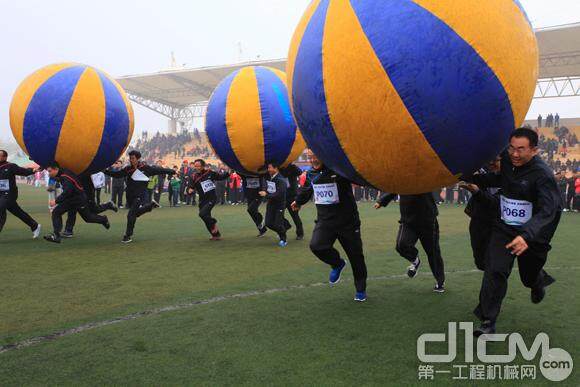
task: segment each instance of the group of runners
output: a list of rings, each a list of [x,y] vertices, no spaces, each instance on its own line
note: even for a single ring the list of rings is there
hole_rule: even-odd
[[[552,170],[538,157],[538,134],[531,129],[519,128],[511,134],[508,147],[503,153],[475,174],[463,177],[461,187],[472,192],[466,211],[471,218],[469,229],[475,265],[484,272],[478,304],[474,311],[481,324],[474,335],[494,333],[501,306],[507,290],[508,278],[517,259],[521,282],[530,290],[532,303],[541,303],[546,293],[546,288],[555,281],[544,269],[563,207],[560,191]],[[361,222],[351,183],[324,164],[313,152],[307,151],[311,167],[302,186],[297,185],[302,171],[295,165],[282,166],[272,163],[265,165],[262,175],[242,175],[244,192],[247,198],[247,210],[261,238],[270,230],[277,234],[279,247],[287,247],[288,233],[292,226],[285,215],[290,215],[296,230],[296,240],[304,239],[304,228],[298,211],[313,200],[317,214],[309,248],[315,256],[330,267],[328,282],[333,286],[339,282],[348,260],[353,272],[356,302],[366,302],[367,271],[361,235]],[[445,293],[445,270],[439,242],[438,208],[433,193],[400,196],[400,222],[396,245],[397,252],[408,261],[407,276],[413,279],[422,265],[416,245],[419,240],[425,252],[435,282],[433,292]],[[62,189],[52,213],[53,232],[43,238],[50,242],[60,243],[62,238],[71,235],[77,212],[86,222],[100,224],[108,230],[110,221],[101,212],[118,209],[111,202],[100,205],[96,203],[91,179],[78,176],[54,162],[44,166],[50,176],[60,182]],[[150,177],[156,175],[173,175],[177,171],[145,164],[138,151],[130,151],[128,164],[125,168],[103,171],[109,176],[126,179],[128,212],[126,230],[121,242],[132,243],[137,218],[160,206],[155,200],[147,200],[147,185]],[[220,241],[221,235],[217,221],[211,214],[217,201],[215,181],[229,178],[229,173],[212,171],[203,159],[193,163],[195,171],[188,183],[188,193],[196,192],[199,198],[199,215],[213,241]],[[18,191],[15,177],[31,175],[38,170],[19,167],[7,161],[7,151],[0,151],[0,231],[5,224],[7,210],[28,225],[37,239],[42,227],[17,205]],[[375,204],[376,210],[387,206],[397,197],[397,193],[383,193]],[[265,216],[260,213],[259,207],[265,200],[267,204]],[[337,240],[347,256],[342,256],[335,247]],[[67,214],[66,230],[63,231],[63,214]]]

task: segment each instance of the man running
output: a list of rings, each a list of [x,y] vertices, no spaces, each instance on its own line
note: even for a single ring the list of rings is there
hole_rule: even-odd
[[[280,174],[285,177],[288,181],[286,196],[286,207],[296,227],[296,240],[304,240],[304,235],[303,224],[298,211],[294,211],[291,209],[291,205],[295,200],[298,188],[298,178],[302,175],[302,170],[294,164],[290,164],[287,166],[280,169]],[[290,223],[285,219],[285,224],[287,229],[291,228]]]
[[[154,208],[158,208],[159,204],[154,200],[150,202],[147,201],[147,185],[151,176],[160,175],[172,175],[176,172],[172,169],[167,169],[154,166],[150,166],[140,161],[141,155],[140,151],[132,150],[129,154],[130,165],[116,171],[109,169],[105,170],[104,173],[114,178],[121,178],[126,177],[126,190],[127,206],[129,209],[127,216],[127,225],[125,234],[121,243],[131,243],[137,218],[148,212],[151,212]]]
[[[560,220],[563,204],[556,180],[552,171],[538,155],[538,134],[529,128],[520,128],[511,133],[508,151],[502,155],[500,173],[468,176],[463,179],[475,184],[482,189],[493,187],[500,188],[500,211],[497,212],[487,252],[486,265],[479,297],[479,303],[474,312],[481,322],[481,326],[474,332],[475,336],[496,333],[496,323],[507,288],[514,261],[518,261],[520,279],[525,286],[531,289],[531,301],[535,304],[539,303],[545,298],[546,288],[556,280],[543,270],[551,247],[550,242],[554,235]]]
[[[217,220],[212,217],[212,210],[216,204],[217,200],[215,180],[226,180],[229,176],[229,172],[219,173],[211,170],[208,166],[205,161],[201,159],[197,159],[194,163],[195,172],[189,177],[187,190],[190,195],[196,191],[199,197],[199,216],[202,220],[211,236],[210,240],[215,241],[221,240],[221,234],[217,225]]]
[[[18,189],[15,176],[29,176],[38,171],[30,168],[22,168],[17,165],[7,161],[8,153],[4,150],[0,150],[0,233],[5,224],[7,216],[6,214],[7,210],[31,228],[33,235],[33,239],[37,239],[40,234],[41,226],[27,213],[17,204],[18,194]]]
[[[337,239],[345,251],[352,267],[356,291],[354,300],[358,302],[366,302],[366,289],[367,271],[363,251],[363,246],[360,231],[360,220],[357,205],[353,194],[351,182],[337,174],[322,163],[312,151],[308,150],[307,155],[313,169],[308,172],[303,187],[298,190],[296,201],[291,204],[292,210],[297,211],[314,196],[317,212],[317,218],[310,245],[311,251],[322,261],[331,266],[329,281],[331,285],[337,284],[340,280],[342,272],[346,265],[346,261],[340,257],[339,253],[333,246]]]
[[[108,230],[110,227],[107,217],[98,215],[89,210],[86,195],[78,177],[71,171],[61,168],[57,162],[53,162],[48,165],[46,169],[50,177],[56,179],[60,184],[62,188],[62,192],[56,199],[56,206],[52,212],[53,233],[45,236],[44,239],[50,242],[57,243],[61,243],[62,215],[72,210],[78,212],[85,222],[90,223],[101,224]]]
[[[469,231],[474,260],[477,268],[483,272],[485,269],[485,262],[493,225],[499,206],[498,189],[494,188],[480,189],[476,184],[461,183],[460,188],[470,191],[472,195],[466,207],[465,212],[470,218]],[[501,159],[498,157],[488,164],[487,168],[482,168],[479,172],[480,174],[495,173],[499,173]]]
[[[420,241],[427,255],[431,271],[436,281],[433,291],[439,293],[445,293],[444,285],[445,279],[444,264],[441,254],[439,240],[439,225],[437,219],[438,211],[433,192],[415,195],[400,195],[400,211],[401,215],[396,247],[397,252],[412,264],[407,269],[408,278],[415,278],[421,264],[416,246],[417,241]],[[384,193],[375,204],[376,209],[387,206],[398,195]]]
[[[287,181],[279,172],[279,166],[270,162],[267,166],[269,176],[266,181],[267,185],[266,191],[259,191],[260,196],[267,198],[268,202],[266,212],[266,219],[265,224],[267,228],[277,233],[279,237],[278,245],[281,247],[287,247],[287,238],[286,234],[287,228],[285,223],[284,214],[286,206],[286,201]]]
[[[264,190],[266,184],[263,176],[258,176],[240,175],[242,179],[242,186],[247,203],[247,211],[259,231],[257,237],[263,237],[267,231],[267,229],[263,222],[263,217],[259,210],[259,208],[262,202],[262,198],[259,194],[259,192]]]
[[[91,175],[86,174],[79,176],[79,180],[84,190],[87,200],[88,209],[95,214],[100,214],[108,210],[115,212],[118,212],[118,207],[111,201],[103,204],[99,204],[96,198],[96,192]],[[72,238],[74,235],[74,227],[76,223],[76,215],[77,211],[75,209],[71,209],[68,213],[64,231],[60,234],[62,238]]]

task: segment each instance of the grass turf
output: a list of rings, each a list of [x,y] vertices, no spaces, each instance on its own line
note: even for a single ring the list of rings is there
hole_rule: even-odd
[[[416,337],[425,332],[446,332],[447,321],[471,321],[482,274],[473,271],[466,219],[460,206],[441,206],[441,245],[448,273],[446,295],[432,294],[433,280],[426,265],[415,280],[393,277],[403,273],[407,263],[394,252],[398,215],[397,206],[375,212],[367,202],[360,205],[369,276],[383,278],[369,281],[368,302],[362,305],[352,302],[354,291],[349,269],[338,287],[317,286],[226,300],[104,327],[0,355],[0,385],[23,384],[188,384],[207,385],[240,384],[330,385],[375,384],[426,384],[417,380]],[[94,321],[105,320],[153,308],[245,292],[324,282],[329,270],[308,251],[308,241],[291,241],[287,249],[276,248],[273,235],[258,240],[244,206],[216,208],[225,241],[212,243],[192,207],[162,208],[139,219],[133,245],[121,245],[126,212],[110,215],[113,225],[110,231],[78,221],[75,238],[58,245],[32,240],[26,227],[10,216],[0,239],[0,346]],[[578,255],[577,244],[580,216],[565,213],[548,262],[558,282],[549,289],[545,302],[537,306],[529,303],[529,291],[522,286],[514,272],[499,324],[500,331],[520,331],[528,344],[540,330],[550,334],[550,346],[565,348],[577,359],[580,316]],[[22,186],[20,203],[50,231],[44,192]],[[312,231],[314,208],[308,205],[302,213],[308,235]],[[451,384],[451,375],[437,375],[434,384]],[[563,385],[579,385],[577,370]],[[537,385],[547,383],[538,372]],[[463,364],[461,355],[454,364]]]

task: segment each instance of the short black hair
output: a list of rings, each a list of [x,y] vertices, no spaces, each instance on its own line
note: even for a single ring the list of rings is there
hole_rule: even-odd
[[[538,146],[539,138],[538,134],[534,130],[529,128],[522,127],[514,130],[511,134],[509,139],[511,142],[511,139],[516,138],[527,138],[529,141],[531,147],[536,147]]]
[[[6,150],[0,149],[0,153],[1,152],[3,153],[5,157],[8,157],[8,152]]]
[[[134,156],[138,159],[141,159],[142,155],[141,152],[140,152],[136,150],[133,150],[129,152],[129,156]]]
[[[193,164],[194,162],[194,164],[198,162],[203,166],[201,167],[205,167],[206,165],[206,164],[205,160],[201,159],[197,159],[195,160],[194,160]]]
[[[266,165],[266,167],[270,166],[270,165],[275,168],[278,169],[280,169],[280,164],[279,164],[275,162],[268,162]]]
[[[45,167],[46,168],[56,169],[60,169],[60,166],[58,162],[54,161],[53,162],[49,162]]]

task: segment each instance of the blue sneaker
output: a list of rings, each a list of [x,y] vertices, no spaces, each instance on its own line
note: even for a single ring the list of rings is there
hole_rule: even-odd
[[[366,300],[366,292],[356,292],[355,296],[354,301],[359,302],[365,302]]]
[[[287,241],[280,240],[278,243],[278,246],[282,247],[286,247],[288,245]]]
[[[341,266],[332,269],[329,276],[329,282],[332,286],[333,285],[337,284],[340,280],[341,276],[341,274],[346,265],[346,261],[345,261],[341,259],[342,263]]]

